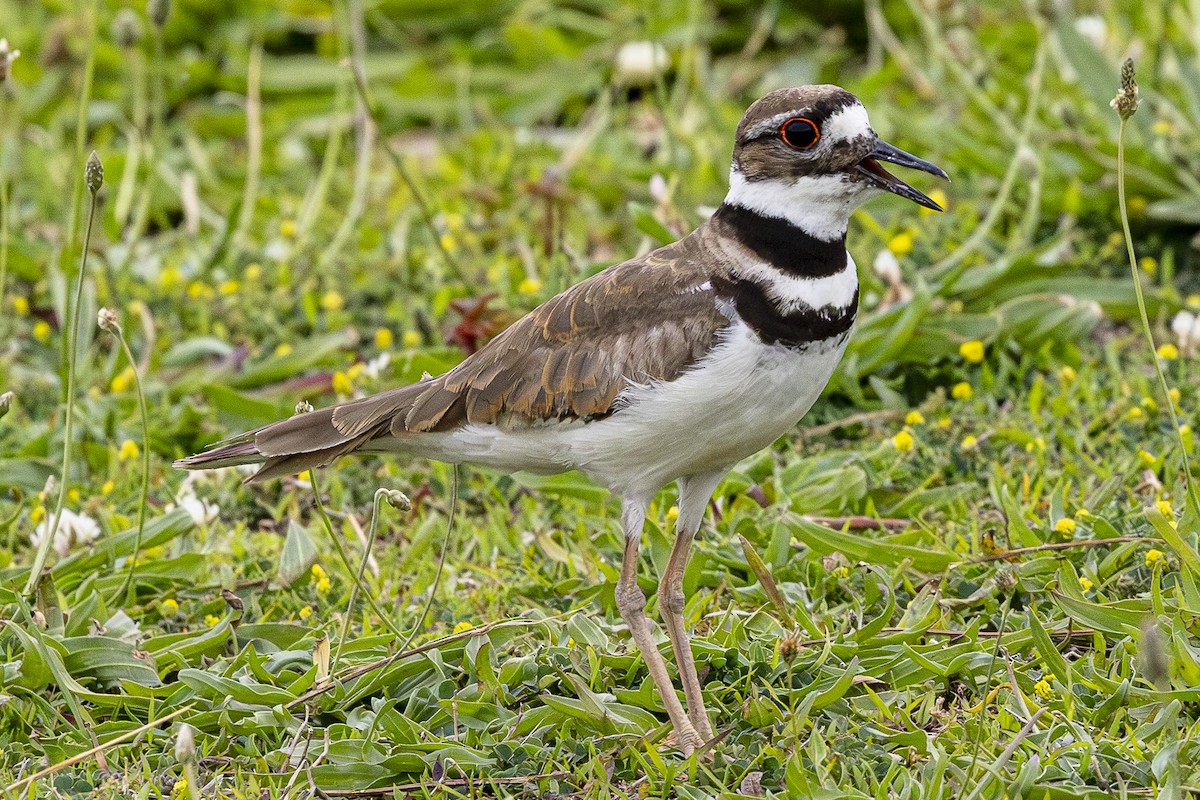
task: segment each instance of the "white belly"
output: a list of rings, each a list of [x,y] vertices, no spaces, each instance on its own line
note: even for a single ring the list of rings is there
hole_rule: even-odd
[[[747,327],[740,323],[725,330],[722,341],[710,355],[676,380],[632,387],[621,397],[622,408],[601,421],[555,423],[506,431],[493,425],[470,425],[452,432],[419,435],[407,440],[390,440],[399,448],[439,460],[471,463],[512,471],[522,470],[547,473],[578,469],[613,491],[651,493],[677,478],[726,470],[743,458],[767,446],[795,426],[820,395],[841,358],[849,334],[799,350],[763,345]]]

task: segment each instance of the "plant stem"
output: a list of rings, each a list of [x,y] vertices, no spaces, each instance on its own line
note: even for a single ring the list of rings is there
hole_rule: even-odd
[[[37,586],[48,556],[49,550],[60,521],[68,489],[74,414],[77,349],[76,343],[79,325],[79,317],[93,225],[97,203],[97,192],[92,192],[90,200],[80,266],[74,301],[70,308],[70,320],[64,335],[66,341],[67,373],[62,467],[55,510],[49,526],[38,547],[24,591],[25,595],[32,595]]]
[[[315,468],[309,470],[310,480],[317,509],[332,542],[335,550],[343,566],[351,577],[355,579],[356,573],[353,567],[339,537],[335,531],[322,501]],[[359,577],[354,580],[356,589],[361,589],[373,611],[378,615],[395,637],[400,638],[401,633],[379,604],[372,593],[364,589],[361,584],[361,573],[357,573]],[[352,613],[348,609],[347,614]]]
[[[86,162],[85,148],[87,143],[87,121],[96,61],[97,37],[98,0],[92,0],[88,7],[87,20],[88,37],[87,50],[76,122],[73,168],[76,178],[72,188],[66,239],[67,246],[59,260],[69,284],[69,272],[66,268],[70,253],[74,253],[78,245],[78,212],[84,195],[84,166]],[[75,346],[77,332],[73,328],[70,334],[62,336],[61,364],[74,364],[74,353],[68,353],[67,348]],[[70,317],[73,309],[67,307],[65,316]]]
[[[339,660],[341,651],[344,644],[359,591],[376,536],[377,526],[383,503],[388,491],[385,487],[375,491],[371,521],[359,566],[347,605],[336,647],[333,654],[332,664],[336,665]]]
[[[1145,301],[1130,229],[1125,193],[1125,162],[1124,147],[1127,119],[1122,115],[1118,132],[1117,173],[1119,210],[1143,333],[1153,361],[1157,377],[1178,443],[1183,468],[1185,485],[1189,503],[1193,509],[1200,510],[1200,496],[1197,492],[1196,483],[1191,474],[1190,463],[1174,404],[1170,396],[1170,389],[1156,349]]]
[[[132,370],[135,389],[137,395],[142,433],[142,478],[138,509],[138,522],[134,548],[129,560],[129,568],[121,588],[115,598],[124,596],[131,591],[144,531],[148,496],[150,461],[150,449],[148,435],[148,415],[144,392],[141,382],[138,368],[131,350],[121,328],[116,328],[116,334]],[[132,604],[132,598],[128,598],[128,602]]]
[[[414,639],[428,615],[435,597],[444,568],[445,559],[450,537],[453,529],[459,488],[458,464],[451,464],[452,480],[451,495],[446,528],[434,580],[430,587],[428,598],[420,616],[414,624],[408,636],[397,650],[404,651]]]

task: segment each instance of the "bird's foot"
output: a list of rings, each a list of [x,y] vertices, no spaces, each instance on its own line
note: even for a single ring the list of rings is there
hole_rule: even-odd
[[[666,738],[664,742],[667,746],[674,747],[680,751],[685,758],[689,758],[704,743],[705,739],[689,721],[682,726],[677,726]]]

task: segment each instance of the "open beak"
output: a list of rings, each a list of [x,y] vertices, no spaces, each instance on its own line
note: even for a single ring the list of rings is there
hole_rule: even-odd
[[[943,210],[938,204],[924,194],[888,172],[879,162],[884,161],[923,171],[948,180],[949,178],[945,171],[930,162],[923,160],[881,140],[877,141],[871,153],[853,168],[864,174],[877,187],[906,198],[922,206],[938,211]]]

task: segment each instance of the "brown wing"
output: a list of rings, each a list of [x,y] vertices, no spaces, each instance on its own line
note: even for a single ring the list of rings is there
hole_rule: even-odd
[[[465,423],[517,424],[552,419],[595,419],[611,413],[621,392],[631,383],[674,379],[708,352],[729,320],[720,313],[694,236],[673,245],[603,271],[539,306],[447,374],[334,409],[332,423],[343,437],[353,438],[371,429],[382,434],[383,420],[389,420],[391,434],[449,430]]]

